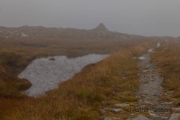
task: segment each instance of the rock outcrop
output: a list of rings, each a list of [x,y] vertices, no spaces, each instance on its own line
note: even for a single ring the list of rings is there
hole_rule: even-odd
[[[103,32],[108,31],[108,30],[103,23],[101,23],[95,28],[91,30],[98,31],[102,31]]]

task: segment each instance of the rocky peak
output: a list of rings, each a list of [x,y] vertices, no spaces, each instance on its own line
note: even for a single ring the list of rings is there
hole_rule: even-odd
[[[101,23],[94,29],[92,30],[101,31],[108,31],[108,30],[103,23]]]

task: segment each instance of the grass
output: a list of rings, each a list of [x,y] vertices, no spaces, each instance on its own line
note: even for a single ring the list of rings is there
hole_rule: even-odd
[[[42,38],[9,38],[8,40],[0,37],[0,119],[5,120],[42,120],[40,119],[49,120],[54,120],[58,119],[67,120],[85,120],[100,119],[102,116],[100,112],[100,108],[113,105],[117,103],[125,103],[136,104],[137,100],[134,93],[138,90],[138,76],[139,70],[137,64],[139,60],[132,59],[132,57],[141,55],[148,47],[153,46],[148,42],[154,43],[155,38],[136,40],[133,39],[129,40],[122,40],[116,39],[108,40],[84,39],[76,40],[72,39]],[[20,91],[29,88],[31,84],[27,80],[18,78],[17,75],[33,60],[40,57],[59,55],[66,55],[69,57],[76,57],[92,53],[107,54],[115,53],[108,58],[97,64],[86,66],[81,73],[79,73],[69,80],[60,84],[58,89],[50,91],[47,95],[36,98],[30,98],[21,94]],[[123,114],[117,114],[123,118],[127,117],[127,113]],[[114,113],[109,113],[110,115]]]
[[[155,64],[157,65],[158,69],[162,75],[164,79],[163,85],[164,91],[164,92],[173,91],[173,93],[169,96],[165,96],[164,99],[169,101],[173,101],[178,107],[180,104],[180,91],[179,87],[180,83],[180,48],[180,41],[176,40],[170,40],[166,43],[160,48],[155,51],[153,51],[151,55],[153,59],[152,59]]]
[[[51,91],[44,96],[41,96],[37,98],[30,98],[26,97],[21,99],[13,100],[7,98],[3,98],[1,104],[2,104],[1,108],[5,108],[7,109],[3,111],[1,110],[1,119],[10,120],[42,120],[55,120],[59,119],[64,120],[97,120],[101,118],[100,108],[117,103],[125,103],[136,104],[137,100],[135,96],[135,91],[139,90],[138,81],[138,75],[139,71],[138,66],[138,60],[132,59],[132,57],[141,55],[151,44],[146,44],[135,46],[137,47],[126,48],[112,55],[108,58],[97,64],[88,66],[83,69],[84,70],[73,77],[73,78],[59,85],[59,88]],[[123,118],[127,117],[126,114],[117,114]],[[112,112],[108,114],[113,114]]]
[[[87,39],[83,39],[75,40],[77,39],[59,38],[10,38],[8,39],[4,38],[0,38],[0,96],[4,97],[21,96],[18,91],[26,89],[32,85],[26,80],[17,78],[17,75],[33,60],[40,57],[44,57],[58,55],[65,55],[69,57],[75,57],[93,53],[102,54],[110,54],[115,52],[125,47],[130,46],[128,47],[133,46],[143,42],[145,40],[135,40],[137,41],[131,40],[116,40],[118,39],[106,40]]]

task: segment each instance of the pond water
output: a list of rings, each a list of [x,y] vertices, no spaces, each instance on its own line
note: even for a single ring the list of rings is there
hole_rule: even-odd
[[[161,44],[159,41],[157,44],[157,48],[159,48]]]
[[[86,66],[90,64],[96,63],[108,57],[110,55],[89,54],[91,55],[88,55],[80,57],[70,59],[65,56],[59,56],[44,58],[37,59],[32,62],[27,68],[18,75],[19,78],[23,78],[27,79],[31,82],[32,86],[27,90],[24,92],[29,96],[37,96],[43,94],[48,91],[58,87],[58,84],[73,77],[73,76],[79,72]]]
[[[152,48],[148,50],[148,52],[152,52],[154,48]]]
[[[139,60],[142,60],[147,59],[143,56],[138,57]]]

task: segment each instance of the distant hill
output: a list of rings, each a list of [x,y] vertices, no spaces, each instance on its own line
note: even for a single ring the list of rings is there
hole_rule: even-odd
[[[179,37],[176,38],[179,39],[180,39],[180,35]]]
[[[108,30],[103,23],[100,23],[96,28],[89,30],[82,29],[68,28],[48,28],[40,26],[29,26],[15,27],[8,27],[10,28],[4,27],[0,27],[0,37],[10,38],[27,37],[31,37],[29,38],[39,37],[43,38],[44,37],[53,38],[51,37],[58,38],[75,38],[80,39],[85,38],[106,39],[122,39],[139,38],[143,38],[143,36],[133,35],[126,34],[122,33],[114,32]]]
[[[98,31],[104,32],[108,31],[108,30],[103,23],[101,23],[95,28],[91,30],[99,32]]]

